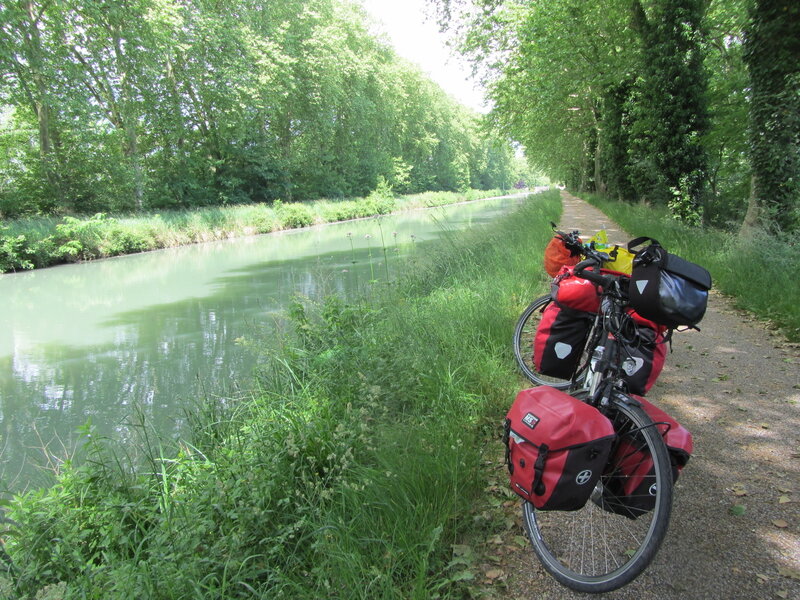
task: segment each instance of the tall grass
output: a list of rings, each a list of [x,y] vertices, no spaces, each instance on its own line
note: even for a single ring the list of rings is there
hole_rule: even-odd
[[[46,267],[61,263],[100,258],[241,236],[267,233],[278,230],[298,228],[316,224],[363,218],[422,207],[443,205],[500,195],[500,190],[470,190],[463,193],[435,192],[395,198],[390,194],[373,193],[369,197],[346,200],[322,200],[311,202],[284,203],[278,200],[271,205],[261,204],[168,211],[130,216],[98,214],[92,217],[32,218],[0,224],[0,272]]]
[[[800,245],[795,238],[762,233],[744,240],[734,233],[710,228],[689,227],[673,219],[666,208],[616,202],[592,195],[587,199],[618,223],[633,236],[645,235],[658,239],[669,251],[706,267],[712,274],[714,287],[733,298],[735,305],[775,324],[792,340],[800,342],[800,280],[796,273],[800,260]]]
[[[207,402],[192,416],[193,436],[169,452],[149,440],[141,450],[148,458],[137,471],[116,458],[109,441],[90,440],[86,447],[90,459],[81,466],[68,466],[51,489],[31,492],[13,500],[9,516],[16,522],[5,543],[14,566],[7,579],[17,597],[31,597],[55,586],[64,597],[101,598],[330,598],[355,599],[464,598],[471,567],[454,558],[454,545],[477,526],[471,510],[486,484],[480,466],[487,430],[493,430],[519,387],[509,343],[514,321],[529,299],[546,287],[539,259],[550,236],[549,221],[558,219],[558,195],[538,195],[513,215],[483,229],[449,236],[425,257],[419,253],[405,275],[368,298],[348,304],[332,296],[318,306],[300,298],[289,311],[293,328],[279,351],[261,369],[253,396],[238,402]]]

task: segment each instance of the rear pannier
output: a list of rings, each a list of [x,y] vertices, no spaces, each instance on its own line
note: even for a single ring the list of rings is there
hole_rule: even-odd
[[[654,465],[650,455],[642,452],[634,434],[622,437],[613,452],[616,459],[611,461],[618,467],[616,472],[607,474],[602,496],[597,502],[603,509],[633,519],[653,509],[655,505],[656,482]],[[673,482],[677,481],[679,473],[687,463],[693,450],[693,442],[691,433],[665,412],[639,396],[632,396],[651,418],[663,437],[668,451],[672,467]]]
[[[505,420],[504,440],[512,490],[540,510],[577,510],[585,505],[596,485],[608,458],[615,436],[611,422],[595,408],[563,392],[547,386],[520,391]]]

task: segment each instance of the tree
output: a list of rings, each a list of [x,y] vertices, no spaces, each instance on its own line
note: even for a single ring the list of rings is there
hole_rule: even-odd
[[[707,129],[706,91],[707,79],[704,70],[704,35],[702,25],[706,0],[673,0],[655,3],[649,16],[640,1],[632,2],[633,15],[632,22],[642,41],[642,71],[637,83],[639,94],[636,102],[631,152],[633,156],[635,184],[640,195],[646,199],[670,204],[678,215],[690,220],[701,212],[707,181],[707,162],[702,141]]]
[[[751,21],[746,34],[744,58],[747,64],[752,95],[750,113],[750,157],[752,164],[752,185],[747,217],[742,228],[746,231],[760,222],[770,228],[793,231],[800,227],[800,5],[789,0],[755,0],[750,11]]]

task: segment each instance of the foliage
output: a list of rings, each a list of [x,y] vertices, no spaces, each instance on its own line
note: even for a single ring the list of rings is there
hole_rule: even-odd
[[[733,228],[740,226],[749,208],[760,208],[765,225],[791,231],[797,227],[798,163],[797,26],[796,3],[741,0],[677,0],[672,2],[649,0],[613,0],[599,3],[559,0],[526,3],[519,0],[431,0],[438,8],[442,25],[455,30],[461,51],[471,59],[490,88],[495,107],[490,117],[505,135],[522,143],[529,161],[551,178],[581,192],[596,191],[631,201],[643,199],[676,208],[679,216]]]
[[[283,228],[289,229],[306,227],[312,224],[314,220],[313,213],[309,207],[301,203],[290,203],[284,204],[277,200],[274,204],[278,218]]]
[[[747,32],[744,57],[748,67],[752,86],[750,152],[754,182],[752,193],[754,201],[762,212],[761,218],[769,226],[788,231],[800,229],[800,62],[800,6],[793,2],[768,2],[757,0],[752,5],[750,25]]]
[[[370,24],[362,8],[348,0],[289,0],[269,8],[245,0],[228,4],[171,0],[138,0],[127,3],[15,0],[0,4],[0,212],[6,217],[189,208],[284,200],[292,201],[367,195],[380,175],[401,193],[507,187],[502,174],[511,152],[494,152],[491,162],[484,159],[490,148],[508,146],[508,141],[480,128],[479,117],[453,101],[415,66],[407,63],[370,32]]]
[[[240,402],[209,400],[192,416],[192,442],[159,444],[142,425],[138,451],[89,436],[83,450],[88,460],[67,465],[51,489],[31,491],[13,500],[9,515],[17,524],[4,538],[15,568],[11,578],[17,598],[57,589],[66,597],[149,598],[462,598],[468,593],[459,550],[465,531],[472,528],[474,499],[483,492],[481,438],[498,422],[519,381],[508,354],[507,333],[522,305],[546,283],[529,254],[542,251],[550,236],[549,221],[558,218],[557,193],[550,193],[484,230],[450,238],[428,256],[420,256],[397,283],[349,305],[334,297],[317,306],[299,298],[289,313],[293,328],[280,351],[260,369],[258,392]],[[144,455],[144,465],[137,468],[129,455]]]
[[[7,235],[8,228],[4,226],[0,226],[0,272],[4,272],[29,269],[33,268],[33,264],[29,258],[30,251],[27,247],[25,235]]]
[[[667,3],[656,3],[649,16],[639,2],[634,2],[634,25],[641,38],[641,74],[635,84],[639,93],[631,113],[633,123],[630,134],[631,178],[639,197],[665,204],[668,200],[680,205],[679,215],[690,214],[702,209],[707,170],[705,152],[701,141],[707,128],[706,97],[707,77],[703,69],[705,40],[702,24],[705,0],[675,0]]]

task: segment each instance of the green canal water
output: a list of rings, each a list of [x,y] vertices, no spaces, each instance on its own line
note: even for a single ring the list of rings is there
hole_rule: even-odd
[[[90,421],[95,433],[124,442],[135,434],[141,420],[160,435],[178,438],[186,427],[186,414],[203,398],[231,398],[247,389],[259,355],[253,348],[268,346],[280,327],[282,311],[296,294],[314,299],[330,294],[352,297],[395,275],[409,254],[425,252],[426,247],[446,233],[485,224],[516,205],[518,199],[505,198],[293,231],[198,245],[17,274],[0,275],[0,490],[47,484],[51,472],[80,444],[82,427]]]

